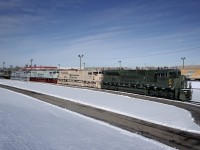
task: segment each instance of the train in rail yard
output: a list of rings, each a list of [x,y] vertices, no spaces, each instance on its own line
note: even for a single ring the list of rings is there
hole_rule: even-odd
[[[121,91],[129,92],[151,96],[159,97],[163,97],[169,99],[174,99],[183,101],[187,101],[191,100],[192,96],[192,90],[191,86],[187,81],[186,76],[182,75],[179,69],[148,69],[150,70],[144,69],[127,70],[121,69],[86,69],[82,70],[76,69],[66,69],[66,70],[51,68],[40,69],[39,70],[35,69],[27,69],[11,73],[10,78],[16,80],[43,82],[58,84],[67,85],[85,86],[87,87],[98,88]]]
[[[190,101],[192,97],[191,84],[187,84],[187,80],[186,80],[185,76],[181,75],[181,74],[180,70],[176,69],[159,69],[157,70],[105,70],[103,74],[104,74],[104,76],[102,82],[102,88],[105,89],[109,89],[123,91],[141,94],[152,96],[168,98],[169,99],[175,99],[185,101]]]

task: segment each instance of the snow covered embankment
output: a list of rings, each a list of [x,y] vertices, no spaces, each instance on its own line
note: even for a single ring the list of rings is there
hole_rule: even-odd
[[[121,149],[149,149],[153,150],[162,149],[174,149],[165,145],[138,135],[127,132],[118,128],[113,127],[105,123],[79,115],[52,105],[45,103],[33,98],[16,93],[0,88],[0,150],[28,150],[32,149],[37,150],[47,150],[52,149],[61,150],[72,149],[83,150],[94,149],[99,150],[106,149],[110,150]]]
[[[83,89],[67,87],[62,87],[62,86],[46,84],[29,82],[24,82],[9,80],[0,80],[0,83],[3,84],[12,86],[20,88],[34,91],[69,100],[93,106],[99,108],[122,114],[144,120],[171,127],[189,131],[194,132],[200,133],[200,127],[194,123],[190,113],[188,111],[176,107],[158,103],[154,102],[147,101],[139,99],[135,99],[124,96],[116,95],[108,93],[94,91]]]

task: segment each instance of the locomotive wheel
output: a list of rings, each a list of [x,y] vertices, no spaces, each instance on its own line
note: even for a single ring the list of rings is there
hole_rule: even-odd
[[[169,100],[170,99],[174,99],[175,97],[174,98],[174,93],[173,92],[169,92],[168,95]]]
[[[162,97],[162,96],[161,92],[158,92],[158,97]]]
[[[150,91],[147,90],[146,93],[147,97],[148,96],[150,95]]]
[[[154,92],[152,91],[150,91],[150,96],[154,96]]]
[[[166,90],[164,93],[164,97],[167,98],[168,98],[168,92]]]

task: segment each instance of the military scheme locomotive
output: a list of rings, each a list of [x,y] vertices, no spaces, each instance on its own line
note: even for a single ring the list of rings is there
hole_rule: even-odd
[[[176,69],[169,69],[147,70],[141,70],[138,69],[134,70],[105,70],[103,73],[104,75],[102,83],[102,88],[107,89],[125,91],[130,92],[147,95],[151,96],[162,97],[170,99],[175,99],[185,101],[191,100],[192,94],[191,89],[191,85],[188,85],[185,76],[181,75],[181,74],[180,70]]]

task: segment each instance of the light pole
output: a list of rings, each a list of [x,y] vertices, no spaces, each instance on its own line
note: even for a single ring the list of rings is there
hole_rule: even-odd
[[[181,58],[183,61],[183,70],[184,68],[184,61],[186,58],[184,57],[182,58]]]
[[[31,66],[30,75],[30,79],[31,77],[32,69],[32,65],[33,59],[29,60],[31,61]]]
[[[81,60],[84,55],[78,55],[78,56],[80,59],[80,71],[81,69]]]
[[[120,68],[119,69],[121,70],[121,61],[121,60],[117,62],[119,62],[119,66]]]
[[[85,63],[83,63],[84,67],[85,70]]]
[[[4,63],[3,61],[3,71],[4,69],[5,61]]]
[[[31,68],[32,70],[32,65],[33,59],[29,60],[31,61]]]

